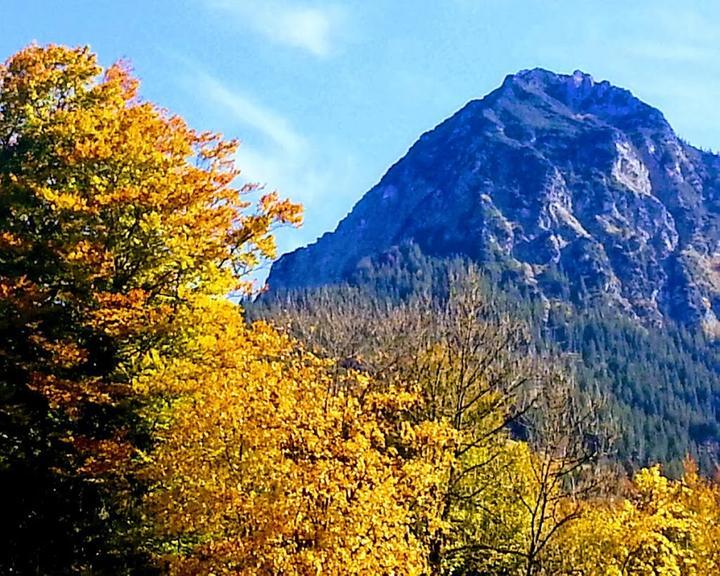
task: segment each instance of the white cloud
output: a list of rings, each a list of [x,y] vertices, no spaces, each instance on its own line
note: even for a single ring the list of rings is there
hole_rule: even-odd
[[[184,87],[200,94],[223,115],[227,131],[241,135],[241,144],[235,157],[243,181],[258,183],[268,190],[277,190],[280,195],[301,203],[305,208],[305,223],[300,231],[287,229],[277,232],[279,253],[286,252],[315,239],[321,233],[336,226],[339,211],[346,210],[352,199],[341,193],[352,188],[350,182],[357,171],[352,156],[336,148],[329,157],[326,147],[319,147],[309,138],[298,132],[287,118],[243,92],[222,82],[216,78],[194,68],[185,80]],[[261,271],[258,278],[265,276]]]
[[[312,149],[309,141],[295,130],[287,119],[277,112],[261,104],[236,89],[232,89],[214,77],[200,73],[194,73],[192,82],[193,88],[200,91],[208,100],[222,109],[230,123],[236,125],[244,136],[237,154],[238,165],[241,169],[244,180],[257,182],[268,187],[282,189],[283,194],[290,194],[284,188],[283,184],[289,183],[289,175],[298,176],[298,172],[309,163]]]
[[[287,119],[274,111],[255,102],[250,98],[235,90],[230,89],[218,80],[206,74],[198,73],[193,78],[199,78],[200,87],[205,95],[232,115],[234,120],[257,132],[276,146],[290,154],[297,154],[305,145],[304,139],[291,127]]]
[[[213,7],[224,10],[237,18],[240,22],[248,25],[271,41],[302,49],[320,57],[328,56],[332,51],[343,20],[343,12],[338,6],[302,5],[286,0],[205,0]]]

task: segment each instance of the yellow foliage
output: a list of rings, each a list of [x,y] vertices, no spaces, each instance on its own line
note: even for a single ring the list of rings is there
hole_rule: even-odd
[[[103,70],[89,49],[33,45],[11,57],[0,69],[0,132],[11,135],[3,146],[4,160],[0,172],[3,218],[0,228],[0,308],[3,318],[0,328],[14,340],[27,333],[26,341],[7,345],[11,361],[28,373],[34,390],[53,396],[53,406],[77,415],[78,405],[90,397],[83,390],[98,387],[122,401],[141,358],[154,348],[173,354],[183,354],[174,344],[183,340],[182,312],[194,294],[223,295],[232,290],[249,290],[252,285],[241,276],[263,258],[275,256],[271,228],[277,224],[300,222],[300,208],[271,194],[261,198],[254,212],[242,195],[251,189],[232,186],[238,172],[233,163],[236,142],[223,140],[219,135],[193,131],[182,119],[138,98],[138,82],[122,62]],[[60,367],[62,371],[63,394],[56,393]]]
[[[609,501],[585,502],[581,519],[566,529],[554,552],[559,560],[557,573],[568,574],[635,576],[703,576],[717,573],[720,568],[720,488],[714,483],[700,477],[694,464],[688,460],[683,478],[677,481],[670,480],[662,475],[659,466],[641,470],[634,478],[630,497]]]
[[[119,63],[103,69],[90,49],[32,45],[0,64],[0,368],[4,408],[12,412],[0,428],[0,465],[11,471],[33,469],[38,476],[28,487],[48,494],[24,494],[19,500],[28,504],[27,517],[53,516],[53,511],[39,509],[46,501],[61,502],[60,490],[72,485],[71,498],[86,494],[103,512],[81,505],[69,513],[57,513],[72,534],[88,534],[93,546],[80,542],[73,551],[91,556],[57,572],[90,571],[105,514],[117,519],[119,546],[125,546],[123,530],[141,530],[129,521],[134,508],[134,474],[145,461],[144,451],[153,431],[150,423],[137,420],[138,407],[163,403],[166,391],[145,375],[166,365],[180,366],[197,345],[191,338],[205,338],[198,328],[203,301],[223,300],[230,291],[253,289],[245,274],[261,261],[274,255],[273,227],[300,222],[300,207],[269,193],[252,206],[246,197],[254,188],[234,186],[238,171],[233,163],[237,144],[216,134],[194,131],[180,118],[138,97],[138,83],[127,65]],[[21,476],[15,489],[25,490]]]
[[[186,356],[142,377],[160,386],[173,401],[146,473],[155,485],[147,501],[158,523],[158,533],[165,543],[165,558],[174,574],[424,574],[426,554],[412,527],[438,514],[433,490],[446,467],[446,445],[452,440],[446,427],[426,423],[415,427],[407,421],[397,425],[384,420],[383,410],[399,401],[392,391],[361,402],[348,381],[343,391],[333,392],[331,364],[309,354],[266,324],[244,325],[235,306],[227,302],[208,300],[198,303],[197,318],[203,322],[192,329],[203,334],[194,338]]]

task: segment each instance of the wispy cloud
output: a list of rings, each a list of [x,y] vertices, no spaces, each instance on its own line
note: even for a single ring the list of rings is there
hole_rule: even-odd
[[[274,110],[262,104],[236,88],[232,88],[212,76],[202,73],[194,72],[192,83],[193,89],[199,91],[212,103],[220,108],[228,121],[243,135],[242,142],[237,154],[238,163],[244,180],[253,181],[269,187],[282,189],[283,194],[290,194],[285,185],[289,184],[294,190],[297,186],[297,176],[306,184],[307,176],[301,176],[302,169],[308,167],[312,153],[311,143],[293,128],[289,120]],[[308,200],[312,189],[302,186],[303,200]]]
[[[338,5],[317,5],[301,4],[288,0],[205,0],[211,7],[222,10],[235,17],[237,21],[249,26],[271,41],[304,50],[316,56],[323,57],[331,54],[336,44],[344,18],[344,12]]]
[[[235,121],[255,131],[278,148],[289,154],[297,154],[305,147],[304,139],[291,126],[288,120],[278,113],[254,101],[249,97],[236,90],[232,90],[217,79],[207,74],[196,73],[203,92],[211,101],[221,106],[229,113]]]
[[[341,150],[335,150],[331,158],[310,138],[298,131],[289,119],[245,92],[193,67],[186,79],[185,88],[199,93],[223,115],[228,130],[235,131],[242,136],[236,158],[242,180],[260,184],[267,190],[277,190],[280,194],[304,205],[307,223],[300,232],[288,230],[277,232],[279,253],[288,251],[315,239],[320,233],[334,226],[336,210],[327,210],[336,203],[344,208],[349,201],[340,191],[350,188],[349,182],[354,174],[355,168],[352,157]]]

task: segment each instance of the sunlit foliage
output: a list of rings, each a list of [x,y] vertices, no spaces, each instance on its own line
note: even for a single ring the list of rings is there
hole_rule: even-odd
[[[556,548],[557,572],[564,574],[655,576],[697,576],[716,573],[720,567],[720,487],[715,483],[699,476],[696,465],[691,461],[686,461],[685,472],[680,480],[673,481],[663,476],[658,466],[641,470],[633,480],[627,497],[606,501],[585,502],[582,517],[567,529]]]
[[[275,255],[271,226],[299,221],[299,208],[268,193],[253,209],[232,184],[238,174],[232,159],[236,144],[215,134],[194,132],[184,121],[139,98],[137,81],[122,62],[103,70],[90,50],[32,46],[11,57],[0,69],[0,400],[2,404],[0,470],[6,493],[15,495],[2,520],[11,523],[6,571],[37,573],[48,562],[53,573],[86,569],[92,564],[118,564],[110,537],[102,534],[116,519],[123,532],[130,504],[118,497],[118,492],[135,490],[132,474],[135,448],[148,442],[151,431],[133,414],[152,389],[139,393],[132,382],[159,357],[181,355],[197,297],[222,297],[229,291],[249,287],[242,276],[261,259]]]
[[[196,347],[184,358],[146,377],[176,398],[147,472],[155,483],[148,497],[162,541],[161,553],[173,574],[425,574],[426,552],[411,530],[419,522],[432,522],[437,515],[436,486],[446,473],[447,445],[453,441],[450,429],[429,423],[413,425],[404,416],[418,399],[398,391],[360,395],[369,383],[361,373],[350,374],[338,383],[328,363],[307,353],[266,325],[245,326],[232,306],[209,301]]]

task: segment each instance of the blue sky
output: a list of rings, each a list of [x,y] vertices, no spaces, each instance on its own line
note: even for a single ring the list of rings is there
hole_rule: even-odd
[[[307,221],[301,231],[282,231],[279,236],[281,251],[304,244],[331,229],[418,137],[467,102],[496,88],[507,73],[538,66],[565,73],[580,69],[624,87],[662,110],[681,136],[698,146],[720,150],[720,3],[716,0],[623,0],[367,0],[363,1],[245,0],[2,0],[0,7],[0,58],[5,58],[34,40],[40,43],[89,44],[106,64],[120,58],[129,59],[143,82],[142,95],[187,118],[196,128],[213,129],[243,141],[237,162],[246,176],[305,204]]]

